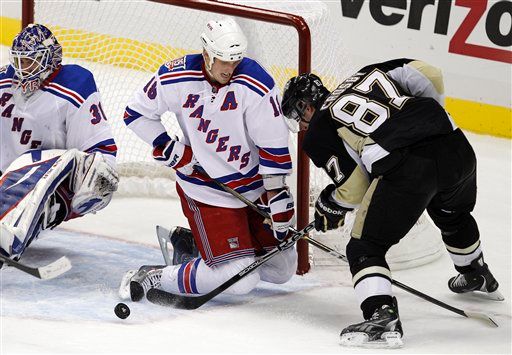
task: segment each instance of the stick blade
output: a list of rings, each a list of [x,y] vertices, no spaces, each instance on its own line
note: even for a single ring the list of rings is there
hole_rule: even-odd
[[[46,280],[48,279],[52,279],[63,274],[71,269],[72,267],[70,260],[64,256],[57,260],[52,263],[37,269],[39,273],[39,277]]]
[[[177,308],[178,309],[185,309],[190,310],[198,308],[205,303],[208,299],[202,296],[187,296],[179,295],[171,293],[158,289],[150,289],[146,295],[147,298],[150,302],[161,306]]]
[[[488,315],[484,313],[478,312],[471,312],[465,311],[465,313],[468,318],[472,318],[484,322],[490,326],[493,327],[499,327],[499,325],[493,318]]]

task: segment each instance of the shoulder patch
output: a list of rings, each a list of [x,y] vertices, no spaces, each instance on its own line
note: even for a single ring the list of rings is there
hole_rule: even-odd
[[[168,69],[166,70],[171,71],[181,69],[185,69],[186,67],[186,58],[185,56],[165,63],[164,62],[164,66]]]
[[[188,70],[197,71],[201,71],[201,68],[203,59],[201,54],[194,54],[192,55],[187,55],[183,57],[172,60],[165,63],[161,66],[158,72],[158,76],[168,73],[172,72],[176,72]]]

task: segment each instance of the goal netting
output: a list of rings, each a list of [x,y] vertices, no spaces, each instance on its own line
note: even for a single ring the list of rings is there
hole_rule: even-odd
[[[121,177],[120,194],[171,198],[175,196],[174,177],[171,169],[163,168],[152,162],[151,148],[127,129],[122,119],[125,107],[136,89],[144,85],[161,64],[189,53],[198,53],[202,50],[199,36],[208,20],[221,18],[225,16],[198,8],[191,9],[150,1],[62,0],[34,1],[34,22],[42,23],[50,28],[63,46],[64,64],[77,63],[93,71],[102,99],[102,104],[111,125],[118,148],[118,164]],[[227,1],[235,3],[299,15],[305,19],[310,29],[312,46],[311,57],[312,71],[321,76],[328,88],[332,89],[344,78],[358,68],[352,68],[350,60],[350,49],[343,47],[343,37],[349,35],[335,32],[334,20],[324,2],[317,0],[303,1]],[[299,56],[297,31],[292,27],[233,16],[240,24],[249,39],[249,56],[259,61],[270,72],[281,89],[290,77],[297,74]],[[392,268],[410,267],[428,262],[438,257],[444,248],[438,233],[424,215],[405,239],[390,250],[388,256]],[[345,228],[332,233],[313,235],[313,237],[342,252],[348,239],[353,216],[349,214]],[[329,183],[329,177],[322,171],[310,166],[310,204],[313,205],[321,189]],[[310,255],[300,256],[311,260],[313,265],[339,265],[339,261],[321,251],[310,248]],[[181,132],[171,112],[161,117],[169,133],[179,136]],[[291,145],[297,150],[296,136]],[[291,186],[296,186],[296,178],[292,177]]]

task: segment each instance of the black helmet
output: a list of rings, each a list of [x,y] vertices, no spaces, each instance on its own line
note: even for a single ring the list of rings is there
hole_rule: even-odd
[[[299,122],[303,116],[305,108],[305,104],[309,104],[313,106],[317,109],[319,108],[329,93],[318,76],[310,73],[304,73],[300,75],[292,78],[285,85],[282,103],[282,111],[286,118]]]

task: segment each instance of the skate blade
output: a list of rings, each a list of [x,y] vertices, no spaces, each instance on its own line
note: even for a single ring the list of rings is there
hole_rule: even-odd
[[[491,293],[485,291],[475,290],[476,291],[472,291],[462,294],[472,298],[474,298],[482,300],[482,299],[496,301],[504,301],[505,299],[501,292],[497,290],[493,292],[489,292]]]
[[[131,270],[127,272],[126,272],[121,281],[121,283],[118,292],[119,297],[123,300],[127,300],[131,298],[130,293],[130,283],[131,279],[137,272],[137,270]]]
[[[170,255],[168,244],[171,244],[170,239],[171,231],[161,226],[157,225],[156,229],[157,237],[164,260],[166,265],[173,265]]]
[[[503,295],[497,290],[495,291],[490,293],[486,293],[488,298],[492,300],[499,301],[504,301],[505,299]]]
[[[369,340],[368,334],[361,332],[355,332],[343,334],[341,336],[341,345],[348,347],[357,347],[374,349],[383,348],[393,349],[396,348],[401,348],[403,344],[402,338],[400,333],[392,331],[393,332],[385,332],[381,335],[381,339],[375,340]]]

